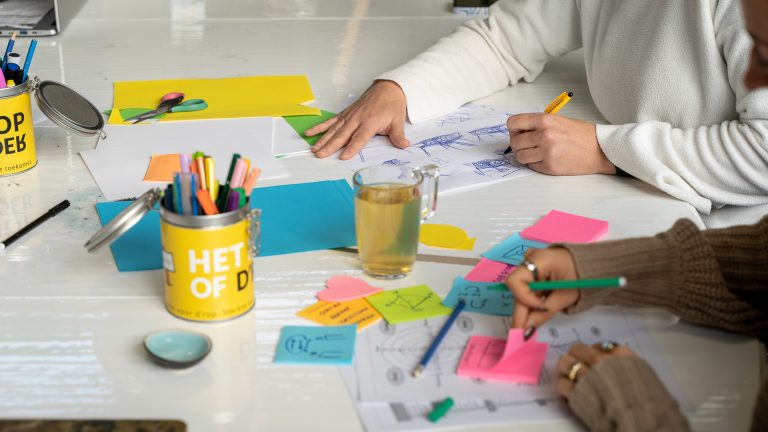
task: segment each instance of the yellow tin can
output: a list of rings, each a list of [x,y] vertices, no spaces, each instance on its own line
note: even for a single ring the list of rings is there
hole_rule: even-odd
[[[19,174],[36,166],[37,162],[34,128],[31,105],[31,95],[34,95],[35,100],[40,109],[50,120],[69,131],[80,135],[91,136],[101,132],[104,125],[103,118],[99,112],[89,101],[73,90],[59,83],[48,81],[41,81],[36,77],[14,86],[0,89],[0,176]]]
[[[252,267],[253,259],[257,254],[260,241],[260,210],[246,207],[216,215],[196,216],[177,214],[160,207],[160,220],[164,267],[165,305],[169,312],[178,317],[194,321],[220,321],[237,317],[249,311],[255,305]],[[91,252],[114,240],[127,231],[155,206],[162,196],[161,189],[153,189],[143,195],[107,224],[84,245]]]

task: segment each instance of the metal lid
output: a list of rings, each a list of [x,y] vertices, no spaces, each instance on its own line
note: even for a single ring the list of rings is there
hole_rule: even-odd
[[[89,252],[93,252],[97,250],[101,247],[114,241],[140,221],[154,206],[162,198],[162,192],[160,188],[153,188],[142,195],[121,212],[117,216],[104,226],[90,239],[86,242],[85,246]]]
[[[104,126],[104,120],[100,112],[90,102],[77,92],[62,84],[51,81],[41,81],[36,77],[33,84],[35,100],[40,109],[51,121],[73,133],[86,136],[93,136],[100,132]]]

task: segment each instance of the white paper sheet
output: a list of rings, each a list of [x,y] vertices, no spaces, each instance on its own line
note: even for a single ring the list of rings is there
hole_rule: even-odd
[[[272,139],[273,121],[272,117],[254,118],[224,119],[159,123],[131,126],[107,125],[105,129],[107,137],[100,141],[96,149],[81,152],[82,157],[107,200],[114,200],[139,196],[152,187],[164,187],[167,183],[149,182],[143,181],[152,154],[185,153],[191,154],[200,150],[214,158],[216,176],[221,182],[225,180],[233,153],[239,153],[261,169],[261,179],[288,177],[288,172],[272,155]]]
[[[555,388],[555,362],[575,343],[591,344],[607,340],[616,341],[629,347],[649,362],[684,410],[691,408],[676,379],[672,376],[645,327],[643,313],[615,307],[600,307],[577,315],[556,317],[538,330],[536,338],[551,345],[537,386],[490,382],[459,377],[454,373],[466,342],[472,334],[505,337],[508,326],[507,318],[465,312],[459,317],[438,351],[420,378],[415,380],[410,374],[445,319],[441,318],[390,326],[383,322],[360,333],[353,368],[342,368],[342,374],[352,397],[358,402],[358,411],[369,430],[404,430],[428,427],[430,423],[422,417],[432,403],[451,397],[463,408],[453,415],[450,423],[440,422],[441,426],[481,424],[521,421],[552,420],[563,418],[564,411]]]
[[[307,142],[286,122],[284,118],[279,117],[274,120],[274,134],[272,147],[272,151],[275,156],[291,156],[309,153],[311,148]]]
[[[534,108],[477,106],[465,106],[455,112],[427,122],[406,125],[405,133],[412,145],[408,148],[400,149],[393,147],[386,137],[375,137],[354,158],[340,163],[352,170],[375,165],[391,165],[415,167],[427,164],[436,164],[440,169],[440,189],[443,193],[519,177],[531,174],[530,170],[516,162],[513,154],[503,155],[509,144],[509,136],[506,126],[506,119],[515,113],[538,111]]]

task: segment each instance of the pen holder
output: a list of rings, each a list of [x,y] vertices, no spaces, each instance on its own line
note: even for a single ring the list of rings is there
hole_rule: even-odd
[[[203,216],[181,215],[161,207],[160,211],[165,287],[165,304],[169,312],[180,318],[196,321],[219,321],[237,317],[249,311],[254,305],[254,293],[252,271],[252,259],[257,255],[260,242],[260,209],[251,210],[247,206],[222,214]]]
[[[101,133],[104,123],[103,118],[99,112],[89,101],[73,90],[61,84],[50,81],[41,81],[36,78],[11,87],[0,88],[0,176],[15,175],[33,168],[37,163],[34,129],[34,123],[31,110],[31,95],[34,94],[35,100],[42,112],[53,122],[69,131],[80,135],[91,136]]]

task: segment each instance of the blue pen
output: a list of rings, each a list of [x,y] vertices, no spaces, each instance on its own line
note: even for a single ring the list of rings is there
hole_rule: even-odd
[[[22,82],[26,81],[28,72],[36,47],[37,43],[37,39],[32,39],[26,55],[23,67],[23,71]]]
[[[466,304],[464,300],[459,300],[459,301],[451,314],[435,338],[425,354],[422,358],[417,367],[413,370],[412,374],[414,378],[418,378],[421,374],[445,337],[453,324],[461,312],[464,308]]]
[[[16,32],[14,31],[8,43],[4,56],[2,60],[2,63],[0,63],[0,68],[5,69],[7,62],[7,58],[9,53],[12,52],[15,41],[16,36]]]
[[[183,214],[181,186],[180,174],[176,173],[174,176],[174,202],[176,213]]]
[[[198,201],[196,197],[197,185],[197,175],[192,172],[191,179],[191,188],[192,194],[191,198],[192,204],[192,215],[199,215],[199,208]]]

